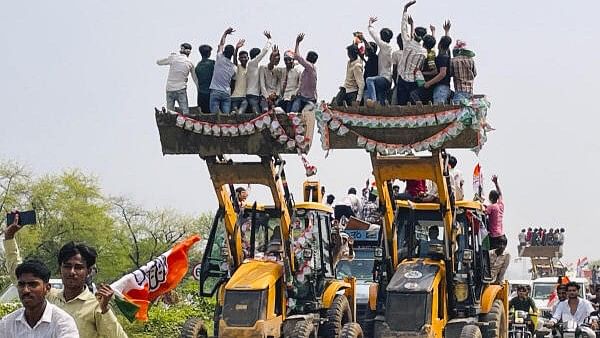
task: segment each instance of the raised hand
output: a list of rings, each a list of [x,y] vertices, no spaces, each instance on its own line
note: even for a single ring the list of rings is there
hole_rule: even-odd
[[[300,33],[300,35],[299,33],[296,39],[296,43],[299,44],[304,39],[305,35],[304,33]]]
[[[264,36],[268,38],[266,39],[271,39],[271,34],[270,32],[265,30],[263,33]]]
[[[435,36],[435,26],[431,24],[430,23],[430,27],[431,35],[434,36]]]
[[[229,27],[225,30],[224,34],[227,35],[231,34],[236,31],[231,27]]]
[[[446,36],[448,36],[451,26],[451,22],[448,20],[446,20],[443,25],[443,28]]]
[[[499,183],[498,182],[498,177],[497,175],[493,175],[491,178],[492,182],[495,184]]]
[[[235,47],[237,48],[235,49],[238,49],[244,46],[245,42],[245,39],[240,39],[237,43]]]
[[[414,5],[416,2],[416,0],[411,0],[413,1],[409,1],[404,7],[404,11],[406,12],[410,6]]]
[[[377,17],[373,17],[373,16],[369,18],[369,26],[370,26],[378,20],[378,18]]]
[[[279,52],[278,46],[277,45],[273,45],[272,50],[273,53]]]
[[[109,285],[102,283],[101,283],[97,291],[96,296],[100,305],[100,308],[102,313],[106,313],[108,310],[108,305],[110,300],[114,294],[114,292],[110,287]]]
[[[19,214],[17,213],[16,212],[14,220],[12,224],[8,225],[5,231],[5,238],[6,240],[13,239],[17,231],[18,232],[21,228],[22,227],[18,224],[19,220]]]

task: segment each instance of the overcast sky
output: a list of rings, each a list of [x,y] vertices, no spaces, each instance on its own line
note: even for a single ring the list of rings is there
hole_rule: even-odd
[[[7,1],[0,15],[0,97],[3,104],[0,158],[18,160],[40,174],[76,167],[98,176],[107,194],[129,196],[148,207],[170,206],[191,214],[215,209],[216,200],[204,163],[196,156],[162,156],[152,107],[163,105],[167,67],[158,67],[155,61],[177,50],[181,42],[189,42],[194,46],[193,61],[198,61],[197,45],[205,43],[216,45],[223,30],[231,24],[237,31],[229,43],[245,37],[248,48],[264,46],[263,30],[269,29],[280,49],[292,48],[297,32],[307,33],[301,49],[318,51],[319,95],[329,101],[345,76],[345,47],[351,40],[351,31],[366,30],[369,15],[379,16],[376,28],[387,27],[399,33],[403,2],[397,1],[189,1],[70,1]],[[452,38],[465,40],[476,55],[478,74],[475,92],[487,94],[492,104],[488,119],[496,128],[478,159],[471,151],[455,151],[469,187],[474,164],[479,160],[488,179],[493,172],[499,175],[506,201],[505,224],[511,250],[515,252],[516,234],[523,225],[564,226],[567,230],[566,256],[570,261],[582,256],[600,258],[591,238],[599,238],[596,173],[598,164],[597,108],[598,68],[597,27],[593,27],[600,6],[597,1],[448,1],[420,0],[411,10],[417,25],[435,24],[440,32],[443,20],[452,19]],[[327,190],[340,198],[350,185],[361,186],[371,170],[365,151],[333,151],[326,160],[317,138],[310,155]],[[288,157],[288,177],[298,196],[304,176],[300,161],[293,156]],[[194,88],[188,91],[190,102],[197,102]]]

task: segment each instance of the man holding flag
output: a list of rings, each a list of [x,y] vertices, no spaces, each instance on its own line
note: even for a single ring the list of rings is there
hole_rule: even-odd
[[[77,326],[81,338],[94,338],[98,337],[117,338],[127,338],[126,334],[109,306],[109,302],[113,294],[113,290],[109,286],[101,284],[95,296],[86,286],[86,279],[91,272],[96,260],[97,255],[95,249],[84,244],[76,244],[70,241],[60,249],[58,256],[61,278],[64,286],[64,290],[51,289],[46,296],[47,300],[72,316]],[[18,213],[13,223],[6,228],[4,246],[6,254],[6,264],[14,283],[16,267],[21,263],[21,258],[17,244],[14,237],[21,227],[18,223]]]

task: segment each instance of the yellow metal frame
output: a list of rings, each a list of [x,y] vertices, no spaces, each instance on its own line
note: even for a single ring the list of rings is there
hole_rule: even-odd
[[[331,304],[338,291],[353,287],[350,283],[337,280],[332,280],[334,281],[329,282],[323,294],[322,299],[324,309],[325,308],[330,308]]]
[[[438,210],[442,208],[444,212],[445,238],[450,238],[452,227],[452,213],[450,209],[450,202],[449,193],[444,174],[444,161],[439,151],[433,151],[431,156],[381,156],[377,154],[372,154],[371,159],[373,171],[375,178],[380,200],[384,205],[385,211],[383,216],[387,243],[387,249],[391,257],[394,268],[399,264],[397,255],[398,249],[397,238],[393,232],[394,212],[392,195],[388,188],[387,182],[390,182],[396,179],[405,180],[417,180],[427,179],[432,181],[437,184],[440,204],[430,203],[419,203],[405,202],[408,208],[413,204],[415,208],[434,208]]]

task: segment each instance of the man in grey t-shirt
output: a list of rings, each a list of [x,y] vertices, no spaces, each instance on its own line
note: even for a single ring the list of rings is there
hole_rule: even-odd
[[[224,46],[227,35],[231,34],[236,31],[233,28],[229,27],[222,35],[217,51],[217,55],[215,63],[213,76],[210,86],[210,95],[209,106],[211,114],[220,112],[228,114],[231,110],[231,81],[234,77],[236,72],[236,68],[231,59],[235,52],[235,48],[231,45]],[[244,45],[241,40],[237,45]]]

